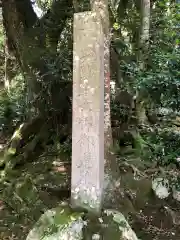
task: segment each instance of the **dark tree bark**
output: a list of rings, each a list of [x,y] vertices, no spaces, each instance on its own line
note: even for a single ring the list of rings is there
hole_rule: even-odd
[[[7,147],[2,163],[0,163],[0,168],[3,169],[4,174],[1,179],[2,182],[9,182],[14,184],[14,179],[10,178],[15,173],[16,167],[21,166],[27,162],[37,159],[44,150],[46,145],[51,137],[51,134],[56,134],[61,139],[64,135],[68,135],[71,128],[71,118],[69,118],[71,107],[69,100],[72,90],[72,83],[67,84],[67,81],[62,81],[60,76],[54,75],[53,70],[60,67],[56,65],[56,59],[57,55],[56,50],[60,34],[66,26],[67,21],[72,15],[72,5],[71,0],[55,0],[48,12],[42,19],[38,19],[31,5],[31,0],[2,0],[2,5],[3,23],[8,41],[8,49],[15,57],[18,64],[21,68],[29,89],[34,98],[33,103],[38,113],[36,117],[21,125],[14,133]],[[3,200],[9,204],[6,188],[3,187]],[[47,43],[47,36],[50,41]],[[17,206],[16,202],[13,207]]]
[[[137,61],[139,65],[139,67],[141,71],[145,71],[149,54],[149,42],[150,22],[150,0],[141,0],[141,5],[140,9],[141,17],[141,22],[139,32],[139,40],[138,44],[139,46],[137,56]],[[142,97],[142,93],[137,91],[136,108],[137,117],[139,124],[143,124],[146,123],[147,119],[145,107],[144,103],[144,99]]]
[[[43,29],[47,36],[49,40],[48,44],[51,51],[56,51],[57,46],[59,37],[64,28],[65,24],[66,21],[68,16],[72,16],[72,0],[65,0],[57,1],[58,0],[54,1],[51,7],[45,16],[40,20],[40,24],[43,25]]]
[[[58,0],[53,3],[50,10],[47,13],[42,19],[38,20],[36,15],[29,0],[2,0],[2,7],[3,21],[8,41],[8,46],[13,53],[22,70],[27,75],[28,85],[32,91],[36,96],[34,103],[42,115],[46,116],[47,112],[58,111],[63,115],[64,111],[62,111],[62,102],[66,103],[67,101],[67,97],[64,90],[64,86],[58,78],[51,73],[52,72],[47,63],[47,59],[52,62],[54,61],[54,52],[49,51],[49,48],[46,44],[46,37],[49,36],[50,42],[55,50],[59,39],[58,38],[65,26],[66,21],[72,15],[72,2],[65,0]],[[63,105],[67,108],[67,104]]]
[[[69,117],[71,112],[71,102],[68,100],[72,93],[72,82],[62,81],[60,76],[53,74],[53,69],[48,63],[54,64],[54,68],[57,68],[56,64],[56,48],[58,41],[58,37],[66,25],[67,20],[72,16],[72,5],[71,1],[63,0],[56,0],[47,13],[43,18],[39,20],[34,12],[29,0],[2,0],[2,5],[3,23],[8,41],[8,49],[13,54],[25,77],[29,91],[32,93],[34,106],[37,110],[38,115],[35,120],[41,118],[41,128],[32,127],[33,118],[29,122],[25,123],[25,129],[22,133],[21,139],[17,141],[18,145],[15,147],[17,156],[11,156],[7,155],[4,159],[5,168],[7,172],[12,170],[14,163],[11,167],[11,163],[23,162],[23,159],[28,159],[32,152],[36,154],[36,147],[40,142],[46,144],[52,132],[61,137],[68,134],[71,129],[71,118]],[[48,34],[54,45],[54,52],[50,51],[49,45],[46,44],[46,38]],[[66,133],[62,131],[62,125],[65,125]],[[18,152],[18,147],[20,143],[22,151]],[[11,150],[11,144],[7,151]],[[19,132],[20,128],[14,133]],[[53,30],[51,28],[54,23]],[[27,132],[29,136],[25,136]],[[22,141],[24,146],[22,149]],[[15,157],[17,161],[13,161]],[[51,17],[51,22],[48,21]],[[68,11],[65,10],[69,7]],[[14,139],[10,142],[13,143]]]
[[[112,154],[112,147],[113,143],[112,136],[111,122],[110,105],[110,53],[110,26],[109,17],[108,0],[91,0],[91,5],[92,11],[96,12],[97,15],[98,13],[101,20],[104,38],[104,161],[105,159],[104,168],[105,173],[104,180],[105,185],[104,194],[104,201],[103,203],[106,208],[112,205],[117,203],[116,194],[116,182],[119,176],[118,168],[118,164],[114,154]]]

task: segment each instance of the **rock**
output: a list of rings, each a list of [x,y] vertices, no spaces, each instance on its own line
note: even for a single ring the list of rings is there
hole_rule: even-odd
[[[102,213],[101,217],[88,221],[87,220],[87,225],[85,229],[84,230],[84,238],[82,239],[92,239],[96,240],[100,239],[107,240],[111,239],[116,240],[138,240],[138,239],[135,233],[131,228],[124,216],[119,211],[113,210],[104,210]]]
[[[168,115],[174,113],[174,111],[172,109],[168,108],[162,108],[164,107],[157,109],[157,114],[162,115]]]
[[[179,190],[174,187],[173,187],[172,191],[172,195],[174,199],[180,202],[180,190]]]
[[[42,213],[43,212],[48,209],[47,208],[47,207],[42,200],[41,201],[40,195],[38,190],[34,184],[32,178],[28,174],[15,179],[16,175],[11,178],[9,176],[9,182],[6,186],[5,184],[4,186],[2,194],[2,200],[8,204],[16,213],[29,216],[27,217],[33,220],[37,220]]]
[[[120,212],[113,210],[103,210],[101,217],[87,215],[86,217],[87,221],[83,221],[82,216],[83,218],[84,213],[73,212],[68,206],[63,206],[65,207],[60,207],[50,210],[43,214],[30,232],[26,239],[27,240],[73,240],[77,240],[88,239],[97,240],[101,239],[108,240],[112,238],[114,240],[138,240],[136,235],[128,223],[125,218]]]
[[[138,239],[135,233],[132,229],[122,213],[119,212],[115,210],[104,210],[102,219],[103,219],[102,227],[104,231],[102,231],[103,233],[103,238],[101,239],[107,240],[111,239],[116,240],[138,240]]]
[[[72,211],[68,206],[62,206],[49,210],[42,215],[28,235],[26,239],[27,240],[68,240],[82,240],[82,231],[84,224],[82,217],[83,213],[79,213],[73,212]]]
[[[169,196],[170,192],[169,182],[168,179],[162,178],[158,177],[160,178],[155,178],[152,182],[152,188],[154,191],[157,197],[161,199],[167,198]]]
[[[170,216],[172,219],[173,224],[176,225],[180,225],[180,217],[178,212],[173,211],[170,207],[166,206],[163,207],[165,208],[167,212]]]

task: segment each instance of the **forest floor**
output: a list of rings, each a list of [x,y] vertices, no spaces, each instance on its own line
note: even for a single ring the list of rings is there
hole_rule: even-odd
[[[151,181],[151,176],[147,179],[134,180],[134,174],[130,166],[121,166],[122,182],[123,190],[121,187],[120,191],[129,192],[133,193],[136,190],[136,198],[131,200],[128,205],[126,200],[119,203],[119,210],[127,217],[130,224],[138,236],[142,240],[176,240],[180,239],[180,204],[170,196],[168,199],[160,200],[152,193],[150,185]],[[70,173],[69,168],[65,169],[66,168],[60,165],[60,160],[56,157],[49,156],[40,158],[35,162],[26,164],[17,168],[20,175],[28,173],[37,187],[38,191],[41,191],[41,199],[49,208],[57,206],[63,197],[68,198],[69,191],[62,197],[62,192],[58,192],[58,188],[61,184],[67,187]],[[0,240],[12,239],[13,240],[25,240],[28,233],[36,221],[31,218],[33,214],[33,210],[26,214],[18,213],[14,208],[12,202],[9,204],[5,203],[1,198],[1,192],[0,194]],[[47,192],[46,193],[45,186],[48,186],[55,191]],[[56,167],[53,163],[56,162]],[[165,208],[168,207],[169,211]],[[18,179],[16,179],[17,183]]]
[[[176,240],[180,239],[180,229],[178,225],[173,225],[172,220],[166,213],[162,207],[159,203],[152,203],[154,204],[149,204],[141,210],[141,212],[136,216],[129,217],[129,222],[133,228],[140,240]],[[29,231],[32,227],[35,222],[21,215],[19,215],[12,209],[2,203],[1,202],[0,215],[0,240],[25,240],[27,235]],[[177,205],[176,207],[176,212],[180,217],[180,207],[177,213]]]

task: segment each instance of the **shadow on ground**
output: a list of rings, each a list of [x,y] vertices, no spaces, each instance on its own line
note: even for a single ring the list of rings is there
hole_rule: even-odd
[[[32,163],[27,163],[23,166],[18,166],[12,176],[11,181],[6,183],[0,194],[0,240],[11,239],[25,240],[29,231],[42,213],[48,209],[56,206],[64,199],[69,199],[70,195],[69,186],[70,188],[70,163],[62,163],[57,157],[49,156],[45,156]],[[130,164],[125,166],[121,165],[121,185],[119,190],[121,197],[118,208],[126,217],[140,239],[145,240],[175,240],[180,239],[180,216],[180,203],[173,200],[171,196],[166,200],[160,200],[155,197],[151,189],[151,179],[142,175],[141,177],[134,179],[135,173]]]

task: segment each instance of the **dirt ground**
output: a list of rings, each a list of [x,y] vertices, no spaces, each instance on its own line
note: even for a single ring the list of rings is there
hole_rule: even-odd
[[[136,191],[136,199],[129,202],[125,199],[119,202],[119,210],[127,217],[130,224],[136,233],[139,239],[144,240],[180,240],[180,203],[172,199],[172,196],[164,200],[159,200],[156,196],[147,194],[151,188],[150,183],[151,183],[151,179],[134,180],[133,169],[127,166],[121,171],[121,175],[123,190],[119,188],[119,191]],[[0,240],[25,240],[28,233],[35,222],[28,214],[24,215],[16,213],[13,207],[6,204],[0,197]],[[17,170],[24,174],[27,170],[38,186],[45,186],[47,183],[53,187],[59,186],[60,182],[64,183],[67,176],[64,175],[67,169],[63,169],[59,164],[58,167],[52,166],[52,160],[41,159],[38,161],[33,163],[29,163],[22,169]],[[61,193],[55,192],[57,191],[48,192],[44,189],[42,193],[42,200],[44,201],[51,199],[49,206],[55,206],[61,199]],[[67,199],[69,196],[69,192],[64,195]],[[44,161],[43,166],[47,166],[42,169],[42,161]],[[70,174],[70,169],[68,169],[68,175]],[[49,164],[51,161],[51,168]]]
[[[160,202],[153,203],[149,204],[140,211],[138,215],[134,216],[134,215],[129,216],[129,221],[134,230],[139,238],[139,239],[144,240],[176,240],[180,239],[180,218],[178,223],[174,224],[171,216],[166,211],[163,206]],[[28,219],[28,216],[20,216],[7,206],[1,202],[0,219],[0,240],[25,240],[28,233],[34,223],[32,220]],[[177,203],[176,206],[176,212],[177,216],[180,216],[180,205],[177,210]]]
[[[144,207],[139,213],[139,214],[133,217],[131,225],[134,229],[139,239],[146,240],[176,240],[180,239],[180,229],[179,227],[180,221],[176,223],[173,223],[174,219],[172,219],[172,216],[169,212],[168,213],[164,207],[164,203],[156,202],[151,202],[151,203]],[[173,210],[177,217],[180,216],[180,207],[175,204],[177,208]],[[168,202],[167,200],[167,204],[168,206]]]

